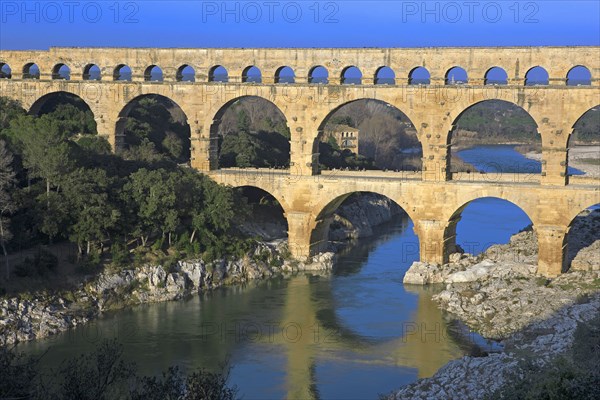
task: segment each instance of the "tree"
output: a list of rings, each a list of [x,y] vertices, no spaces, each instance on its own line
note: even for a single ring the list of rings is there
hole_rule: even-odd
[[[176,162],[182,163],[187,161],[190,155],[189,150],[191,146],[189,128],[183,115],[177,118],[177,108],[172,109],[173,105],[166,105],[159,96],[148,95],[135,103],[128,115],[124,132],[126,144],[131,152],[135,153],[136,147],[145,146],[144,153],[148,150],[147,142],[152,144],[157,153],[164,154]]]
[[[250,132],[251,119],[250,118],[245,110],[240,110],[238,113],[238,120],[237,127],[238,131],[243,132]]]
[[[170,154],[173,159],[177,160],[181,160],[183,153],[183,142],[177,134],[173,132],[168,132],[165,138],[162,142],[162,147]]]
[[[108,194],[112,192],[111,186],[114,180],[109,178],[104,170],[98,169],[87,169],[79,168],[70,174],[65,180],[63,192],[70,206],[70,216],[72,220],[68,229],[70,240],[78,245],[80,255],[84,253],[83,244],[87,244],[85,254],[89,254],[93,243],[100,242],[102,248],[102,239],[108,236],[108,232],[115,226],[120,216],[120,212],[111,200]]]
[[[66,140],[65,132],[60,130],[61,124],[46,115],[38,118],[26,116],[17,118],[11,125],[10,129],[13,133],[13,137],[18,138],[23,155],[23,163],[31,178],[42,178],[46,183],[46,191],[49,205],[49,194],[52,188],[58,189],[62,177],[70,171],[72,167],[69,144]]]
[[[175,172],[170,172],[164,169],[150,170],[143,168],[131,174],[123,188],[124,201],[130,206],[135,217],[135,232],[140,238],[145,247],[149,238],[155,231],[161,231],[163,235],[172,233],[178,225],[179,219],[176,207],[177,197],[175,186],[179,173]]]
[[[122,357],[124,348],[114,340],[110,341],[105,340],[92,352],[64,362],[59,371],[54,373],[50,380],[41,383],[50,390],[42,394],[41,398],[52,399],[63,399],[98,400],[120,398],[124,398],[123,384],[131,378],[135,378],[135,366],[131,363],[125,362]]]
[[[1,135],[10,127],[10,122],[19,116],[23,116],[27,113],[25,111],[17,101],[4,97],[0,97],[0,135]]]
[[[2,248],[5,260],[6,274],[6,278],[9,279],[10,272],[9,267],[8,254],[6,245],[12,238],[12,234],[9,228],[10,224],[9,214],[15,211],[16,207],[14,200],[12,198],[10,189],[14,186],[15,174],[12,168],[13,156],[7,149],[4,141],[0,140],[0,245]]]

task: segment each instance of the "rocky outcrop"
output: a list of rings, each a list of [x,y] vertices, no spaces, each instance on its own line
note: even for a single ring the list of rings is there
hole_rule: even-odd
[[[473,275],[470,281],[460,279],[456,284],[457,275],[464,277],[470,270],[450,274],[450,282],[444,290],[433,297],[440,307],[465,323],[472,329],[488,338],[501,339],[524,328],[531,323],[545,320],[562,308],[573,304],[586,295],[591,295],[600,291],[600,273],[579,271],[565,274],[551,281],[541,278],[520,265],[512,266],[508,265],[492,264],[484,276]]]
[[[600,270],[600,240],[597,240],[589,246],[582,249],[574,258],[571,263],[571,270],[590,271],[596,271]]]
[[[534,360],[539,365],[543,365],[556,356],[562,354],[570,348],[573,342],[574,333],[578,323],[590,320],[600,314],[600,296],[596,295],[583,304],[573,304],[559,310],[547,319],[528,326],[504,341],[504,351],[481,357],[468,356],[450,362],[443,367],[432,377],[423,379],[406,386],[389,396],[389,400],[434,399],[453,399],[480,400],[506,384],[510,384],[510,379],[518,373],[521,363],[527,360]]]
[[[42,293],[0,300],[0,345],[10,344],[42,338],[62,332],[93,319],[105,311],[119,309],[131,305],[176,300],[204,290],[208,290],[224,285],[246,282],[251,280],[268,278],[275,275],[301,271],[326,271],[332,268],[335,257],[333,253],[322,253],[303,263],[284,259],[282,254],[286,254],[287,243],[283,239],[269,243],[259,243],[253,252],[238,260],[230,260],[222,259],[207,263],[200,259],[180,261],[171,267],[156,265],[145,265],[139,268],[103,273],[73,292],[49,295]]]
[[[417,262],[410,267],[404,278],[405,284],[446,284],[445,289],[433,296],[441,308],[487,338],[503,339],[504,351],[484,357],[466,357],[450,362],[431,377],[407,386],[390,396],[391,399],[420,399],[443,398],[480,399],[507,383],[508,377],[514,376],[523,360],[534,360],[542,365],[552,357],[565,352],[571,346],[577,323],[597,316],[600,311],[600,242],[598,238],[600,224],[600,211],[586,210],[574,220],[569,237],[569,254],[567,258],[572,260],[570,271],[550,280],[535,274],[537,267],[537,238],[531,227],[513,236],[508,244],[492,246],[484,253],[478,256],[457,253],[450,256],[450,263],[442,266]]]
[[[69,302],[62,298],[58,297],[42,300],[35,298],[28,299],[20,298],[0,299],[0,345],[4,345],[31,340],[56,334],[88,321],[88,317],[77,312],[69,307]]]
[[[361,193],[349,197],[336,211],[330,230],[330,238],[334,241],[341,242],[373,235],[373,227],[377,226],[389,221],[395,216],[403,212],[401,208],[391,200],[385,197],[369,193]]]
[[[573,223],[569,244],[572,249],[569,256],[574,258],[569,271],[552,280],[536,275],[537,263],[537,238],[531,227],[512,236],[508,244],[493,246],[479,256],[457,253],[450,256],[450,263],[443,266],[416,262],[408,270],[404,278],[405,284],[431,284],[442,283],[447,285],[445,289],[433,297],[440,307],[468,325],[472,329],[489,338],[504,338],[533,322],[544,320],[560,309],[575,302],[580,298],[600,291],[600,241],[596,239],[600,226],[600,211],[586,210],[577,217]]]

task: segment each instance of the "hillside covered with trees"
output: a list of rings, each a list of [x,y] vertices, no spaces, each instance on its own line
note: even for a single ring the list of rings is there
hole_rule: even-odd
[[[39,116],[27,115],[19,104],[0,97],[0,243],[4,255],[38,245],[68,241],[77,245],[79,263],[94,266],[107,259],[120,266],[132,262],[142,262],[150,252],[176,257],[201,255],[208,259],[228,255],[238,255],[249,248],[250,242],[236,231],[233,221],[243,217],[247,211],[246,201],[234,190],[219,185],[192,169],[178,165],[182,154],[165,144],[166,136],[156,135],[156,127],[148,128],[148,118],[164,118],[169,114],[156,114],[154,101],[140,102],[139,107],[129,117],[127,135],[136,136],[122,155],[111,154],[108,142],[97,135],[91,113],[76,100],[46,104]],[[35,272],[27,269],[44,260],[26,261],[16,272],[26,275]],[[167,118],[160,127],[173,127],[177,122]]]

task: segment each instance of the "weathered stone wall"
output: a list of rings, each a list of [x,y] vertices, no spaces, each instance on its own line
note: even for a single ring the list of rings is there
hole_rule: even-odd
[[[134,80],[144,80],[144,73],[149,66],[158,65],[163,71],[165,81],[176,81],[176,73],[181,66],[188,65],[195,69],[197,82],[207,82],[210,70],[216,66],[225,66],[231,82],[241,82],[244,70],[250,66],[256,66],[261,70],[264,83],[273,83],[277,72],[283,65],[293,68],[298,83],[307,83],[310,72],[315,66],[322,66],[328,69],[330,83],[339,84],[343,71],[353,65],[361,70],[364,84],[372,84],[378,70],[385,65],[395,72],[397,85],[408,83],[409,74],[415,68],[421,66],[427,68],[431,75],[432,84],[443,84],[448,70],[458,65],[467,71],[470,84],[483,84],[486,72],[493,67],[501,67],[508,73],[509,84],[522,84],[528,70],[536,66],[542,66],[548,71],[551,84],[564,85],[568,70],[577,65],[584,65],[591,71],[595,86],[600,85],[600,62],[597,47],[565,47],[483,47],[401,48],[199,48],[192,49],[174,48],[75,48],[53,47],[46,51],[0,51],[0,63],[10,64],[15,78],[20,78],[23,66],[29,63],[37,63],[43,77],[50,76],[56,64],[64,64],[70,67],[72,79],[81,79],[86,65],[97,64],[104,79],[112,79],[115,68],[120,65],[127,65],[131,68]]]

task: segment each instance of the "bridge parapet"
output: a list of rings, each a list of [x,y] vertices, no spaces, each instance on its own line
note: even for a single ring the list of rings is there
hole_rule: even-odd
[[[420,48],[249,48],[232,48],[161,49],[155,48],[75,48],[53,47],[46,51],[21,51],[1,50],[0,63],[8,63],[12,68],[14,78],[20,78],[24,66],[29,63],[37,63],[44,77],[51,77],[53,68],[59,64],[66,64],[71,70],[72,79],[83,80],[86,67],[93,64],[100,68],[103,79],[112,80],[114,71],[120,65],[128,65],[133,73],[133,80],[144,81],[147,67],[155,65],[162,68],[165,82],[176,82],[178,78],[177,72],[183,65],[194,68],[197,82],[208,82],[212,68],[221,64],[229,73],[230,82],[241,82],[242,73],[248,66],[253,65],[260,69],[265,83],[274,83],[276,71],[285,66],[291,67],[300,83],[308,83],[312,69],[319,65],[328,69],[330,85],[340,85],[343,72],[352,65],[362,71],[362,84],[371,85],[377,81],[377,73],[383,66],[391,68],[400,83],[408,83],[411,71],[420,66],[429,68],[431,84],[444,84],[448,71],[458,65],[467,72],[468,82],[475,85],[482,85],[485,81],[487,71],[494,67],[502,68],[507,72],[509,83],[522,84],[526,74],[532,67],[541,66],[548,71],[550,85],[564,85],[569,72],[574,66],[585,66],[591,73],[593,86],[600,86],[600,47],[587,47],[567,46],[563,47],[485,47],[463,48],[456,47]]]

